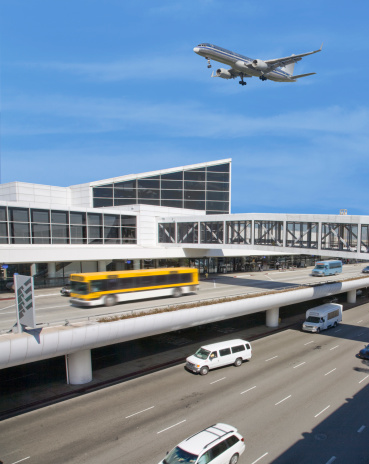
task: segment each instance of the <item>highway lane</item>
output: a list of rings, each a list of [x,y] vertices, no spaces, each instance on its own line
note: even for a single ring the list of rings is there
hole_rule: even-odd
[[[135,310],[142,310],[169,305],[175,303],[183,303],[227,296],[249,293],[259,293],[265,290],[288,287],[311,282],[333,281],[335,277],[312,278],[310,269],[302,269],[290,270],[282,272],[275,271],[233,274],[229,275],[218,275],[213,278],[210,276],[208,280],[201,280],[198,294],[191,294],[175,299],[171,298],[155,299],[119,304],[113,307],[102,307],[80,308],[71,306],[68,298],[60,296],[59,289],[50,289],[36,290],[36,323],[63,323],[66,319],[71,321],[99,315],[112,314]],[[0,330],[8,330],[16,323],[15,306],[15,300],[0,300]],[[350,277],[362,275],[361,270],[364,265],[345,265],[341,276]]]
[[[369,342],[369,305],[363,305],[344,312],[343,323],[336,328],[317,335],[289,330],[253,342],[253,359],[238,368],[232,366],[214,371],[203,377],[186,372],[182,366],[177,366],[74,399],[0,422],[0,458],[6,464],[12,464],[23,459],[28,463],[136,463],[147,464],[159,462],[166,452],[185,437],[215,422],[222,421],[235,425],[245,437],[247,449],[239,462],[247,464],[276,462],[280,463],[325,464],[334,457],[335,463],[368,463],[369,421],[369,364],[354,357],[365,342]],[[243,336],[240,332],[231,336]]]

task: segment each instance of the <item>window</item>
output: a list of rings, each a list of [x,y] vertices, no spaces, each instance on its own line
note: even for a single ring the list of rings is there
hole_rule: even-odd
[[[245,346],[243,345],[237,345],[239,346],[232,347],[232,353],[237,353],[243,351],[245,351]]]
[[[31,221],[35,223],[49,223],[49,211],[47,210],[40,210],[32,209],[31,212]]]
[[[236,443],[240,441],[239,440],[236,436],[233,435],[231,436],[225,440],[227,445],[229,448],[236,444]]]
[[[221,356],[226,356],[231,354],[231,349],[229,348],[224,348],[226,349],[219,350],[220,356],[223,357]]]
[[[209,451],[211,455],[211,459],[214,459],[227,450],[227,446],[225,441],[223,441],[216,445],[210,450]]]

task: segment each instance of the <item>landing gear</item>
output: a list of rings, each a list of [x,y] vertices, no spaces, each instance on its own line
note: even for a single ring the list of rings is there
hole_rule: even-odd
[[[259,76],[259,79],[263,81],[266,81],[268,79],[266,77],[262,75],[263,76]]]
[[[244,82],[243,78],[244,80],[244,77],[242,73],[240,75],[241,81],[240,79],[239,84],[243,86],[247,84],[248,83]]]
[[[210,59],[207,57],[205,57],[207,61],[208,65],[206,66],[209,68],[213,67],[212,66],[210,62]]]

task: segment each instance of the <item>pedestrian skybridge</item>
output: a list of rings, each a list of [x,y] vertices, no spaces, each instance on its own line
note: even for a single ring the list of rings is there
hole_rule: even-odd
[[[368,260],[369,256],[369,216],[327,215],[274,214],[233,214],[229,215],[210,215],[186,217],[159,218],[158,223],[158,245],[171,246],[191,249],[195,248],[206,249],[230,248],[249,254],[257,250],[267,253],[322,255],[340,258]]]

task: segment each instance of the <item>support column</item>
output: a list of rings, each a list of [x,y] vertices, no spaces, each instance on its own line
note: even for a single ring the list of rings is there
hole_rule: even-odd
[[[347,302],[350,303],[356,303],[356,290],[352,290],[348,292],[347,293]]]
[[[133,269],[135,270],[139,270],[141,268],[140,265],[140,260],[135,259],[134,261],[133,259]]]
[[[56,275],[56,266],[55,262],[50,262],[47,264],[48,270],[48,277],[55,277]]]
[[[72,354],[66,355],[67,359],[66,361],[67,371],[67,375],[68,383],[72,385],[77,385],[84,384],[88,383],[92,381],[92,373],[91,354],[91,350],[87,349]]]
[[[37,271],[36,268],[36,264],[34,263],[30,265],[30,272],[31,276],[34,276],[35,275]]]
[[[99,260],[98,263],[98,272],[104,272],[106,271],[107,261],[103,260]]]
[[[273,308],[266,311],[266,326],[269,327],[278,327],[279,321],[279,308]]]

